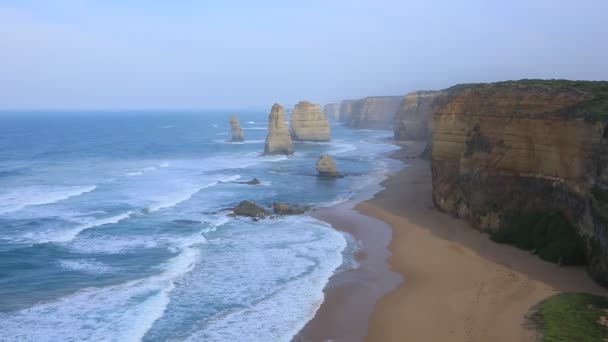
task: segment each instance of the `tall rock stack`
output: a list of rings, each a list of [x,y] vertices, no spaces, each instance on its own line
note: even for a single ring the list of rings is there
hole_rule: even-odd
[[[230,118],[231,132],[231,141],[234,142],[240,142],[244,141],[244,136],[243,131],[240,127],[239,121],[238,120],[235,116],[231,116]]]
[[[284,108],[276,103],[273,106],[269,115],[269,123],[268,132],[265,143],[264,155],[275,155],[282,154],[289,155],[294,153],[293,143],[286,124]]]
[[[291,114],[291,123],[290,132],[293,140],[306,141],[330,141],[330,129],[328,119],[322,114],[319,104],[313,104],[307,101],[300,101],[294,108]]]

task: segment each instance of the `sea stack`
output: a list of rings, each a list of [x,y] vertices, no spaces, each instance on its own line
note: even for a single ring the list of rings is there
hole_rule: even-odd
[[[328,120],[321,111],[320,105],[311,103],[307,101],[300,101],[294,108],[291,114],[291,123],[290,132],[293,140],[306,141],[330,141],[330,129]]]
[[[324,155],[317,161],[316,165],[316,169],[320,177],[336,178],[343,177],[338,171],[334,159],[328,155]]]
[[[240,142],[244,141],[244,136],[243,131],[240,127],[239,121],[238,120],[235,116],[231,116],[230,118],[231,132],[231,141],[234,142]]]
[[[285,112],[282,106],[276,103],[273,106],[269,115],[269,123],[268,132],[265,143],[264,155],[277,155],[281,154],[290,155],[294,153],[293,143],[286,124],[285,116]]]

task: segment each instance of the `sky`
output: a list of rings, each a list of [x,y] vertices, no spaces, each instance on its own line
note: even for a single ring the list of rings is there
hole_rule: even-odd
[[[556,78],[598,80],[608,80],[608,0],[602,0],[458,0],[373,0],[241,1],[79,0],[0,0],[0,109],[269,109],[275,101],[289,107],[303,99],[322,104],[375,95],[402,95],[415,90],[445,88],[458,83],[486,82],[526,78]]]

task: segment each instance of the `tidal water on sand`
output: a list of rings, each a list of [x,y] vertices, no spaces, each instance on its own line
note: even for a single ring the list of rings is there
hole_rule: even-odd
[[[365,185],[374,182],[384,167],[384,155],[395,147],[382,142],[391,134],[386,131],[357,131],[333,125],[331,143],[297,143],[295,156],[262,156],[268,114],[261,112],[126,112],[46,113],[0,112],[0,341],[289,341],[313,316],[323,299],[323,289],[330,276],[351,257],[353,240],[307,215],[284,216],[258,221],[229,217],[227,209],[246,199],[268,206],[274,201],[320,206],[346,200]],[[314,164],[321,154],[331,154],[347,177],[329,181],[316,178]],[[243,143],[228,143],[229,114],[238,115],[247,140]],[[261,180],[259,185],[238,184],[253,178]]]

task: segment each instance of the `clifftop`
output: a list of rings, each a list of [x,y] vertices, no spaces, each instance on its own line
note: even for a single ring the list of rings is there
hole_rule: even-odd
[[[478,84],[463,84],[446,89],[449,98],[454,96],[453,101],[462,101],[461,105],[469,107],[473,104],[476,112],[485,111],[489,115],[504,115],[520,117],[535,117],[558,116],[568,118],[582,118],[594,120],[608,120],[608,81],[582,81],[523,79],[523,80]],[[462,98],[467,98],[467,103],[463,102]]]

